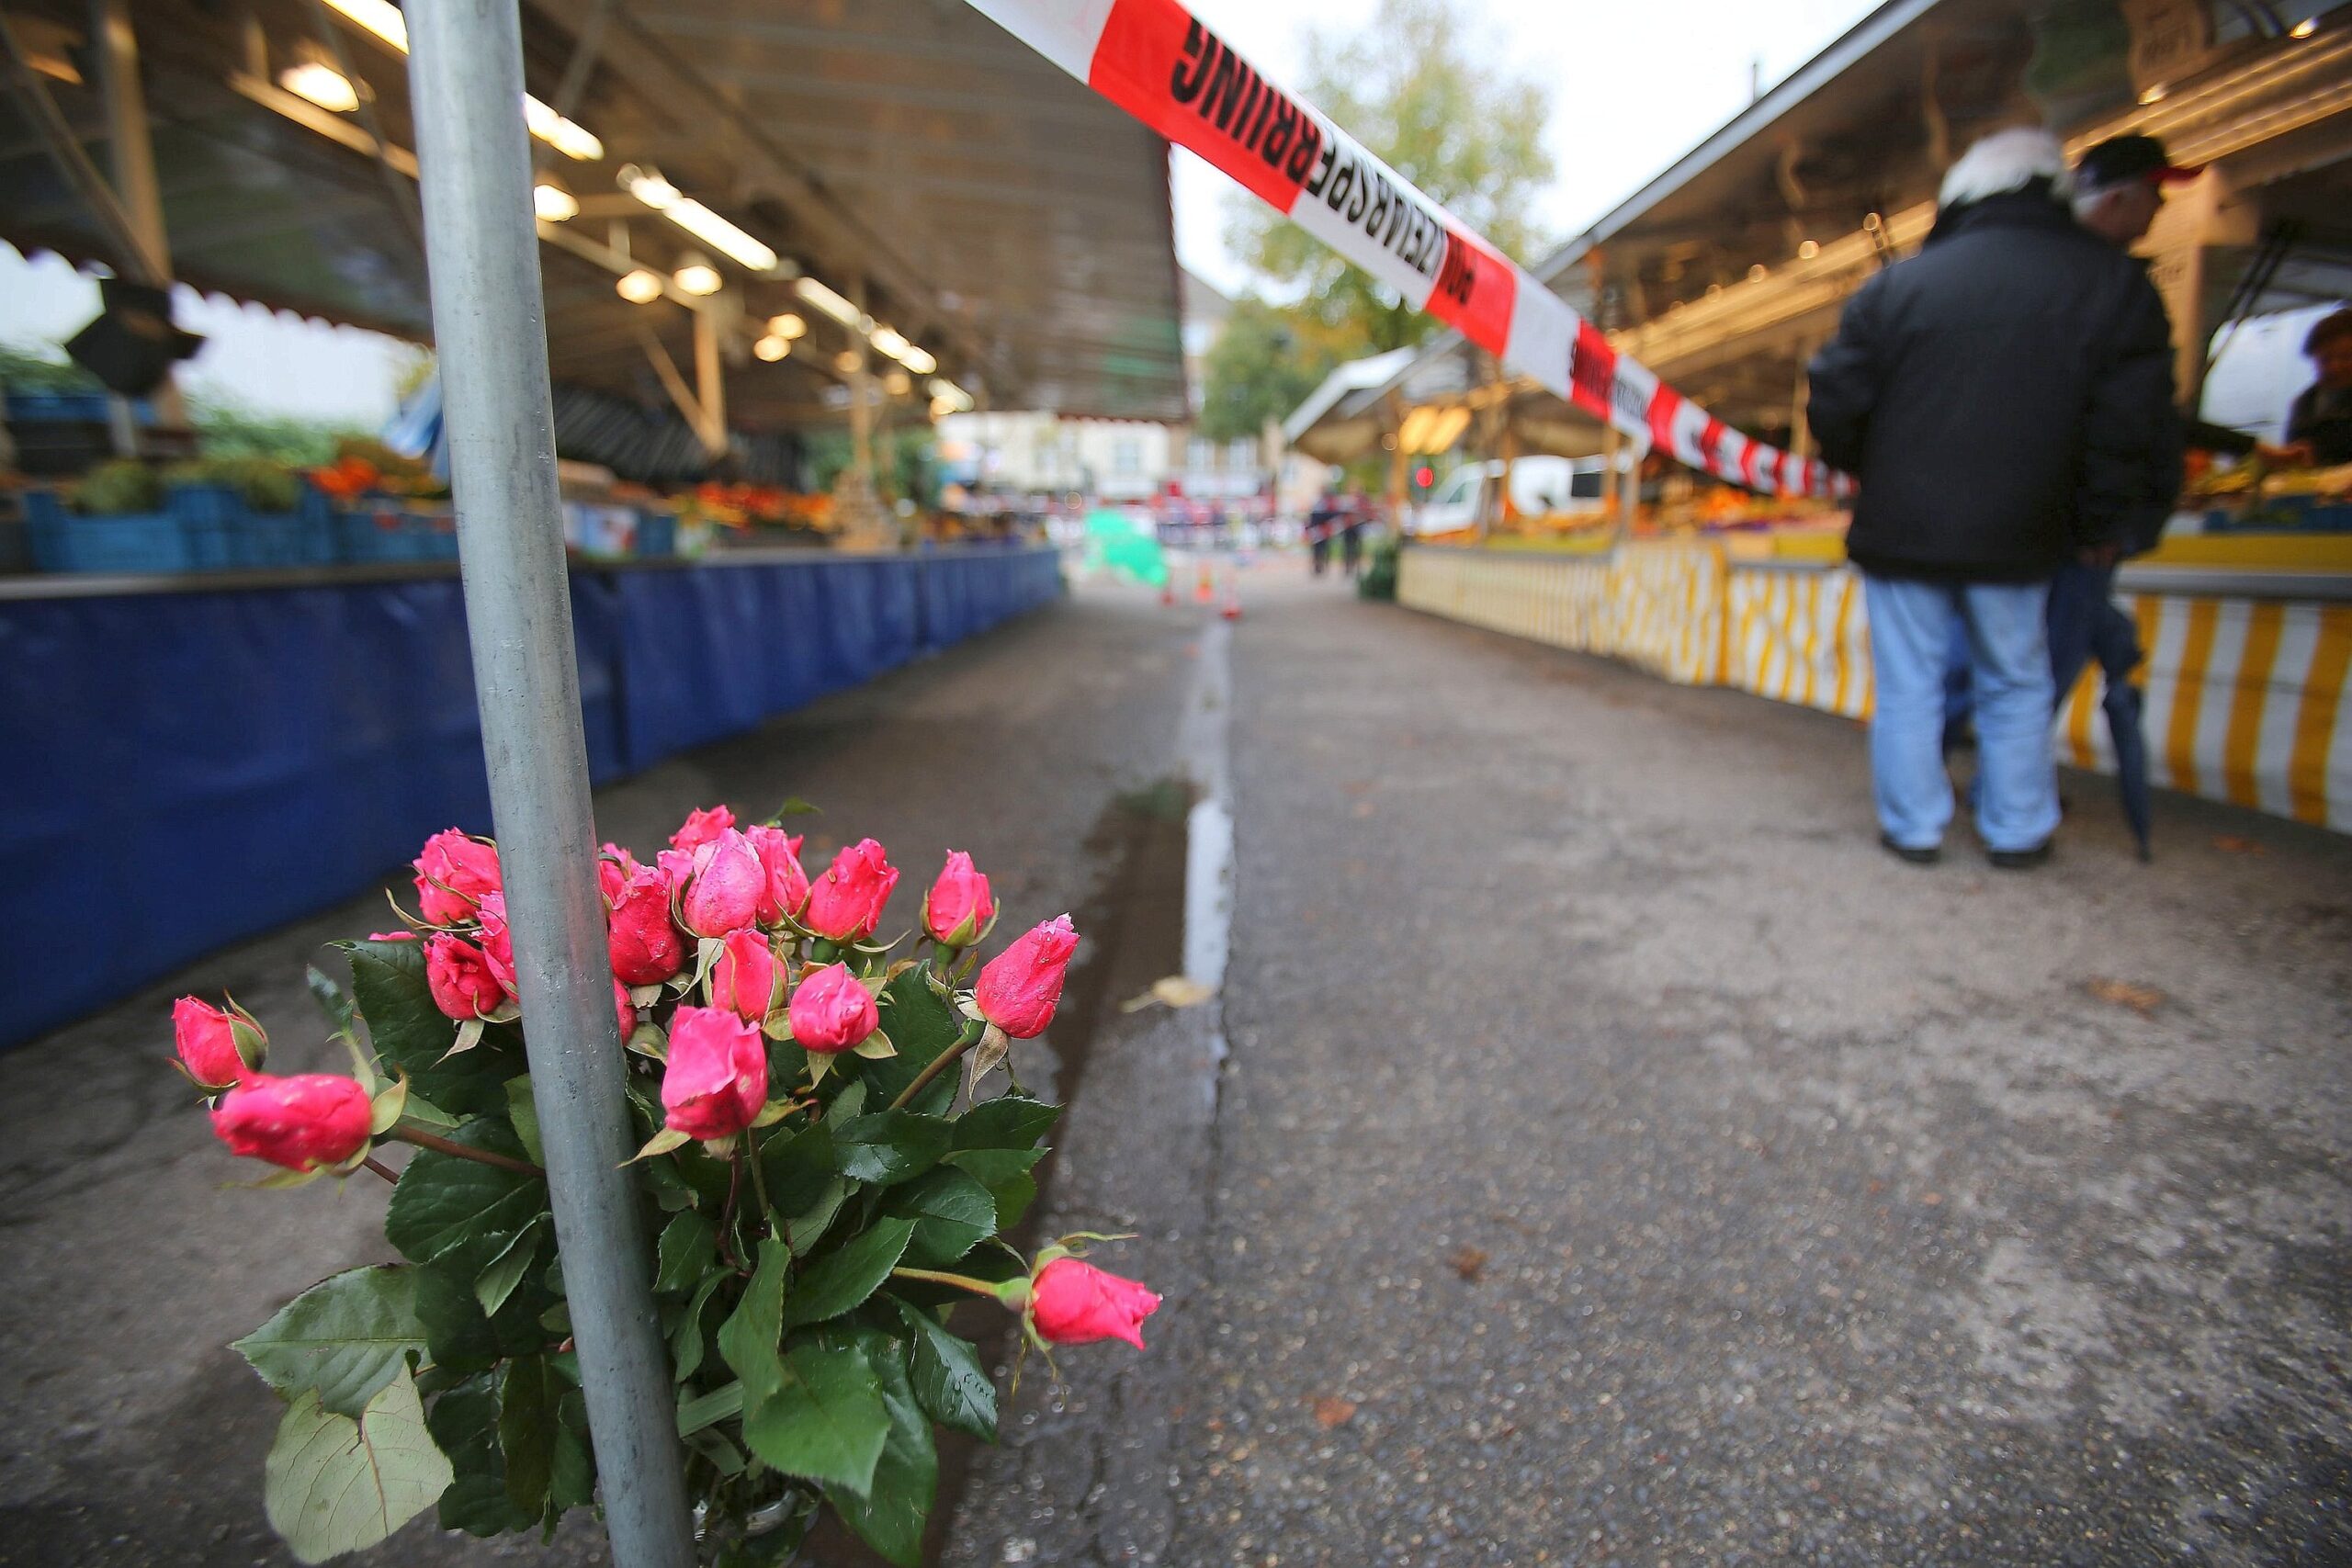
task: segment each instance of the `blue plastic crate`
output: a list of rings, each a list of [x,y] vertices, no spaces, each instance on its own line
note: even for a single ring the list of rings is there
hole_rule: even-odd
[[[110,419],[110,397],[104,391],[61,391],[46,392],[9,390],[5,395],[5,411],[7,421],[21,423],[105,423]],[[153,402],[141,398],[131,402],[134,418],[141,424],[153,423]]]
[[[186,572],[196,565],[180,518],[170,513],[83,516],[69,512],[50,492],[35,491],[26,494],[27,525],[35,563],[40,570],[140,573]]]
[[[639,510],[638,519],[635,554],[641,558],[673,558],[678,552],[677,517],[672,513]]]
[[[337,559],[354,563],[452,561],[458,558],[453,514],[413,512],[392,504],[363,502],[335,514],[334,526]]]

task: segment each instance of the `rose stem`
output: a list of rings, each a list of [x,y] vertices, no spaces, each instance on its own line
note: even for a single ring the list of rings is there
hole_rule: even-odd
[[[541,1166],[491,1151],[474,1148],[416,1127],[405,1122],[395,1123],[387,1135],[428,1149],[492,1167],[542,1178],[547,1174]]]
[[[893,1276],[922,1280],[955,1287],[1001,1301],[998,1286],[990,1283],[955,1274],[913,1268],[899,1267],[892,1269]]]
[[[955,1043],[926,1066],[913,1081],[893,1100],[889,1109],[895,1110],[904,1108],[982,1038],[987,1025],[981,1021],[969,1022]]]
[[[362,1161],[364,1168],[375,1173],[389,1182],[396,1183],[399,1178],[396,1173],[371,1156]]]

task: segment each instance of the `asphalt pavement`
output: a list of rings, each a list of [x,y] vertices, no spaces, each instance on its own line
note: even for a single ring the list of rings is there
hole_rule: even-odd
[[[2352,1066],[2352,842],[2249,813],[2161,795],[2154,864],[2137,865],[2100,780],[2069,778],[2075,808],[2049,867],[1995,873],[1961,836],[1937,868],[1904,866],[1876,848],[1857,727],[1372,604],[1279,560],[1251,574],[1229,635],[1196,605],[1085,585],[1073,601],[598,795],[603,829],[644,849],[695,805],[815,799],[818,841],[875,833],[917,877],[949,846],[973,852],[1021,923],[1070,908],[1090,940],[1038,1072],[1071,1101],[1035,1229],[1140,1232],[1102,1261],[1166,1292],[1143,1356],[1114,1344],[1030,1365],[999,1446],[953,1455],[933,1559],[951,1564],[2344,1563],[2352,1561],[2352,1276],[2346,1268]],[[0,1563],[282,1563],[257,1507],[275,1399],[223,1346],[315,1278],[380,1254],[373,1189],[244,1194],[164,1064],[171,996],[227,987],[268,1021],[308,1017],[300,963],[321,940],[379,924],[368,900],[218,956],[104,1014],[0,1058]],[[1201,1007],[1128,1006],[1182,964],[1186,833],[1208,733],[1230,753],[1236,852],[1227,984]],[[546,1547],[405,1531],[367,1562],[601,1562],[585,1520]],[[309,1066],[300,1029],[279,1032],[286,1066]]]

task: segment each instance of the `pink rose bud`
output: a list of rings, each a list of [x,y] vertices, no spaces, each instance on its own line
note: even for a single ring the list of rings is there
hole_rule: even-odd
[[[495,847],[477,841],[453,828],[431,836],[413,863],[423,918],[427,923],[446,926],[471,920],[481,897],[502,890],[500,864]]]
[[[695,852],[692,850],[667,849],[658,852],[655,858],[655,865],[673,890],[683,888],[692,876]]]
[[[480,1018],[496,1010],[507,999],[507,989],[492,969],[489,959],[481,949],[452,933],[439,932],[430,937],[425,948],[427,981],[434,1001],[445,1015],[461,1021]]]
[[[669,841],[673,848],[691,852],[718,838],[721,832],[733,828],[736,819],[729,807],[722,806],[692,811],[679,829],[672,835]]]
[[[1052,1020],[1064,987],[1068,966],[1080,940],[1067,913],[1025,932],[1003,953],[982,967],[975,989],[975,1002],[985,1018],[1010,1036],[1025,1040],[1042,1034]]]
[[[733,1012],[755,1026],[766,1018],[775,1003],[777,984],[783,973],[766,937],[757,930],[746,929],[729,933],[710,973],[711,1005]]]
[[[635,1031],[637,1024],[637,1014],[627,987],[616,978],[614,983],[614,991],[618,1037],[625,1043]]]
[[[417,933],[408,929],[391,931],[375,932],[368,933],[367,940],[370,942],[390,942],[417,941]]]
[[[511,933],[508,927],[503,893],[492,892],[482,896],[478,912],[480,923],[479,944],[487,961],[491,974],[510,995],[515,992],[516,987]]]
[[[1053,1344],[1078,1345],[1115,1337],[1145,1349],[1139,1325],[1160,1305],[1161,1297],[1138,1282],[1101,1270],[1075,1258],[1062,1257],[1046,1265],[1031,1282],[1030,1315],[1040,1337]]]
[[[694,870],[680,902],[681,918],[687,930],[701,937],[720,937],[753,923],[766,878],[756,852],[743,834],[728,827],[694,851]]]
[[[175,1046],[181,1065],[198,1088],[210,1091],[227,1089],[261,1067],[266,1053],[266,1036],[252,1021],[189,996],[175,1001],[173,1015]]]
[[[686,950],[672,917],[670,884],[659,870],[640,865],[629,875],[622,890],[611,899],[608,919],[608,953],[616,979],[629,986],[654,984],[673,977],[684,966]]]
[[[839,942],[858,942],[872,934],[900,874],[888,863],[883,847],[870,838],[840,851],[829,870],[815,881],[804,924],[819,935]]]
[[[809,972],[791,996],[787,1015],[794,1040],[807,1050],[820,1054],[838,1053],[862,1043],[878,1028],[878,1012],[873,995],[844,964],[832,964]]]
[[[668,1128],[705,1141],[728,1138],[748,1127],[764,1107],[767,1085],[766,1051],[757,1028],[721,1010],[681,1006],[673,1017],[662,1095]]]
[[[604,896],[608,902],[618,896],[631,876],[640,868],[640,864],[629,852],[610,842],[601,845],[597,865],[600,886]]]
[[[755,915],[762,925],[775,926],[786,918],[798,918],[808,904],[811,891],[810,883],[797,857],[804,839],[768,826],[756,826],[744,830],[762,865],[765,878]]]
[[[944,868],[925,897],[922,918],[925,931],[936,942],[948,947],[971,946],[997,912],[987,876],[978,872],[968,852],[951,852]]]
[[[259,1158],[298,1172],[345,1164],[368,1145],[373,1111],[368,1092],[355,1078],[317,1073],[279,1077],[255,1072],[247,1076],[210,1113],[215,1134],[237,1155]]]

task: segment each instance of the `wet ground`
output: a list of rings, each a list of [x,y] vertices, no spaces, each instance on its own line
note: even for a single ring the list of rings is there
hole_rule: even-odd
[[[1193,608],[1100,591],[600,795],[605,830],[643,847],[695,804],[817,800],[816,840],[875,833],[910,868],[969,848],[1022,922],[1073,907],[1091,940],[1051,1045],[1057,1089],[1076,1092],[1039,1225],[1144,1233],[1112,1261],[1168,1292],[1142,1358],[1117,1347],[1064,1355],[1065,1386],[1028,1378],[998,1447],[970,1453],[937,1554],[948,1563],[2338,1563],[2352,1562],[2352,842],[2245,813],[2162,796],[2155,864],[2135,865],[2099,781],[2078,777],[2058,860],[2027,876],[1990,872],[1964,841],[1936,869],[1900,865],[1872,842],[1859,729],[1826,716],[1649,678],[1307,586],[1286,570],[1256,578],[1229,641]],[[377,1254],[375,1190],[243,1194],[162,1060],[171,995],[227,987],[266,1018],[308,1018],[300,962],[316,941],[378,923],[367,902],[210,960],[109,1013],[0,1059],[0,1563],[282,1563],[258,1517],[259,1475],[276,1401],[223,1346],[312,1279]],[[1217,1002],[1182,1011],[1122,1007],[1180,962],[1184,807],[1215,731],[1230,746],[1237,844],[1232,969]],[[596,1532],[492,1547],[417,1526],[368,1558],[379,1562],[600,1562]]]

